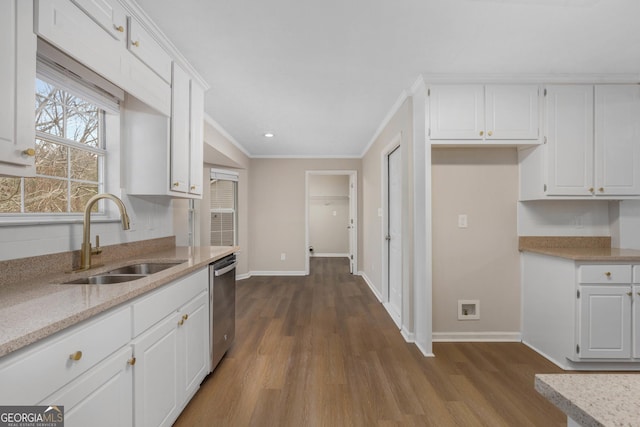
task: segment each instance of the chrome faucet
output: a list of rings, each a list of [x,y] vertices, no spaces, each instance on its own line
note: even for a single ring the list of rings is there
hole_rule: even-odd
[[[130,228],[128,215],[124,204],[122,200],[112,194],[106,193],[94,195],[88,200],[84,210],[83,231],[83,239],[81,249],[80,265],[76,270],[86,270],[91,268],[91,253],[100,253],[100,251],[92,251],[90,239],[90,216],[93,205],[100,199],[110,199],[117,205],[120,211],[123,230],[127,230]],[[99,249],[99,244],[97,239],[97,249]]]

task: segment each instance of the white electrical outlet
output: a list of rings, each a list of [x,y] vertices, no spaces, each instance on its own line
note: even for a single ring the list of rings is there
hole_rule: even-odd
[[[468,226],[468,218],[466,214],[461,214],[459,215],[458,216],[458,228],[467,228]]]
[[[282,260],[280,261],[285,261],[286,259],[286,253],[281,253],[280,259]]]

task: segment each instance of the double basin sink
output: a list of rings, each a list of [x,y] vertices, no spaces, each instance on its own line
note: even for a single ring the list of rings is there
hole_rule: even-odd
[[[87,277],[66,282],[63,284],[98,285],[113,284],[127,282],[139,279],[162,271],[182,263],[185,261],[176,261],[174,262],[148,262],[138,263],[114,269],[100,274]]]

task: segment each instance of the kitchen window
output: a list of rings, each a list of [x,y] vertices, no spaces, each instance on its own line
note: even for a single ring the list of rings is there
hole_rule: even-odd
[[[118,130],[119,119],[114,121],[113,117],[119,114],[118,102],[99,88],[58,64],[48,57],[38,55],[37,76],[35,83],[35,175],[24,177],[0,177],[0,213],[5,220],[11,217],[25,219],[37,217],[42,221],[53,221],[81,214],[89,198],[105,190],[105,172],[107,168],[107,151],[106,136],[107,130]],[[96,204],[93,212],[102,212],[102,204]]]
[[[211,200],[210,205],[211,230],[210,243],[213,246],[232,246],[236,245],[237,239],[237,193],[238,175],[234,172],[212,169],[210,183],[210,196]]]

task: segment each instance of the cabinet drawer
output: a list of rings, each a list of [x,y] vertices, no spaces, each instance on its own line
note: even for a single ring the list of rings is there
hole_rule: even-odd
[[[637,265],[633,266],[633,283],[639,284],[640,282],[640,265]]]
[[[97,319],[54,335],[43,342],[31,346],[26,349],[8,357],[0,363],[0,394],[0,402],[5,405],[24,405],[35,404],[74,379],[129,342],[131,338],[131,313],[129,307],[101,316]],[[79,360],[72,360],[70,356],[79,351],[83,352]]]
[[[130,52],[144,63],[168,83],[171,83],[172,63],[171,58],[156,40],[134,19],[130,17],[129,20],[130,36],[129,41],[127,46]]]
[[[173,311],[175,311],[181,306],[204,290],[208,290],[208,267],[201,270],[197,271],[186,277],[178,280],[160,289],[133,305],[133,337],[137,336],[144,331],[161,320]]]
[[[579,272],[578,279],[579,283],[607,284],[608,283],[612,284],[631,283],[631,265],[583,265],[579,267]]]

